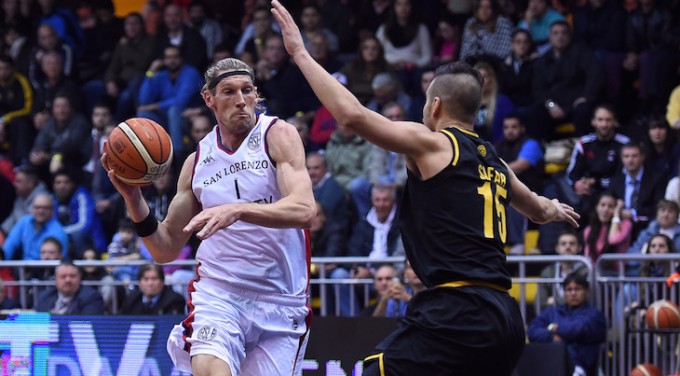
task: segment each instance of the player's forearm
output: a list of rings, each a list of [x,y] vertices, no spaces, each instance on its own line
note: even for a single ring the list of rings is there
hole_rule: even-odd
[[[533,192],[532,193],[535,197],[536,203],[538,208],[529,219],[535,223],[542,224],[550,222],[555,220],[557,216],[558,212],[557,208],[551,200],[543,196],[540,196]]]
[[[288,197],[271,204],[261,203],[250,203],[238,204],[239,220],[253,224],[273,228],[307,228],[311,226],[311,221],[315,214],[315,205],[313,199],[309,200],[295,199]]]

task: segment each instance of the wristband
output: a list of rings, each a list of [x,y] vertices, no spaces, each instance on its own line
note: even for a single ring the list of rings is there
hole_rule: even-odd
[[[618,224],[621,223],[621,218],[619,217],[613,217],[612,219],[612,223],[614,224]]]
[[[155,74],[155,72],[151,70],[147,70],[145,74],[146,77],[150,78],[154,76]]]
[[[550,323],[547,328],[548,331],[552,333],[554,333],[555,330],[557,326],[558,325],[554,323]]]
[[[156,232],[158,226],[158,222],[155,217],[149,209],[149,214],[145,219],[140,222],[133,222],[133,224],[137,233],[139,237],[146,237],[151,235]]]
[[[59,161],[61,161],[63,159],[63,155],[61,154],[55,154],[52,156],[52,160]]]

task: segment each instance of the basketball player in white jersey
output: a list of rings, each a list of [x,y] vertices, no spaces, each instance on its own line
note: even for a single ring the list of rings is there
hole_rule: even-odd
[[[228,375],[299,375],[306,345],[310,311],[306,305],[307,298],[309,255],[304,228],[308,228],[315,213],[315,203],[308,174],[305,168],[304,149],[295,127],[273,117],[254,114],[259,101],[251,67],[236,59],[224,59],[207,70],[202,94],[206,104],[214,113],[217,124],[184,163],[179,177],[177,193],[163,222],[159,224],[150,212],[138,188],[124,184],[107,168],[109,177],[123,196],[137,230],[157,263],[173,261],[194,231],[202,241],[197,253],[197,279],[190,284],[189,316],[172,330],[168,343],[168,351],[177,368],[197,376]],[[106,168],[106,155],[101,159]]]

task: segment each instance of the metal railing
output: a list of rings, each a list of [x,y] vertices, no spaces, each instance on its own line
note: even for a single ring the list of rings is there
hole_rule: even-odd
[[[528,271],[533,266],[542,268],[551,265],[558,267],[562,263],[568,263],[586,268],[591,284],[591,302],[605,313],[609,327],[607,341],[603,348],[601,366],[605,375],[627,374],[636,364],[648,362],[657,364],[666,374],[679,371],[680,353],[678,345],[680,335],[675,331],[656,331],[647,329],[639,314],[652,302],[661,299],[669,299],[677,302],[680,295],[680,284],[676,283],[669,288],[665,286],[666,277],[630,277],[625,275],[624,265],[632,261],[646,262],[653,261],[665,263],[671,268],[680,261],[680,254],[662,255],[648,255],[603,254],[594,267],[588,258],[581,256],[507,256],[508,265],[514,271],[512,295],[517,299],[525,324],[546,307],[546,291],[562,282],[558,277],[542,278]],[[311,262],[316,265],[317,274],[311,280],[312,287],[310,301],[322,316],[340,315],[339,288],[348,284],[352,304],[359,301],[359,306],[368,306],[373,285],[373,279],[331,278],[324,265],[333,264],[344,265],[349,270],[354,265],[393,263],[399,269],[403,266],[404,258],[394,257],[378,260],[366,258],[315,258]],[[28,294],[30,288],[38,289],[53,285],[54,281],[26,280],[31,268],[52,268],[58,265],[58,261],[0,261],[0,268],[8,267],[15,269],[19,280],[3,282],[7,286],[16,286],[19,290],[19,299],[23,307],[30,307],[29,298],[36,299],[38,294]],[[142,266],[146,261],[108,261],[74,261],[75,265],[82,267],[107,267],[123,265]],[[106,285],[122,286],[127,284],[121,281],[83,281],[84,285],[99,287]],[[171,262],[162,266],[175,266],[192,267],[198,264],[193,260]],[[112,313],[116,313],[120,302],[114,300]],[[359,307],[351,306],[352,311],[357,312]],[[187,282],[180,287],[186,292]],[[133,288],[138,281],[130,281]]]

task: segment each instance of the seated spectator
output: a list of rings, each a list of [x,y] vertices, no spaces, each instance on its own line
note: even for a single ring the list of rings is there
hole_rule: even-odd
[[[473,66],[482,76],[484,80],[482,88],[482,101],[474,124],[474,128],[481,138],[495,143],[503,138],[503,122],[506,116],[514,112],[514,106],[508,97],[499,92],[499,86],[495,71],[492,65],[485,61],[479,61]]]
[[[144,78],[144,73],[150,65],[153,59],[154,37],[145,33],[144,19],[139,13],[133,12],[126,16],[124,23],[124,34],[113,52],[112,60],[107,69],[104,77],[106,94],[117,102],[114,120],[120,122],[134,115],[140,86]],[[86,90],[89,88],[95,91],[102,89],[86,85]],[[94,95],[89,91],[87,95]]]
[[[358,53],[356,58],[346,63],[340,71],[347,77],[347,87],[357,98],[364,105],[370,101],[373,97],[372,82],[375,76],[379,73],[388,72],[390,68],[384,56],[384,52],[381,44],[375,37],[371,36],[364,39],[359,43]]]
[[[535,117],[532,132],[537,138],[554,139],[562,136],[555,132],[557,126],[566,123],[572,123],[577,135],[583,135],[587,133],[589,128],[589,119],[596,104],[601,98],[601,93],[604,82],[603,70],[600,62],[586,46],[572,41],[572,36],[569,24],[564,21],[556,21],[550,28],[550,49],[535,61],[533,73],[532,95],[534,100],[531,116]]]
[[[5,288],[4,283],[2,279],[0,279],[0,311],[5,310],[20,309],[22,308],[19,302],[5,295]]]
[[[30,116],[33,110],[33,90],[27,78],[22,74],[16,71],[15,61],[9,56],[0,54],[0,133],[5,133],[6,140],[9,141],[9,156],[14,165],[21,165],[28,162],[28,156],[36,129],[32,126]]]
[[[80,285],[82,276],[80,269],[68,261],[65,261],[55,268],[55,286],[41,292],[38,297],[38,302],[35,308],[37,312],[48,312],[53,314],[68,315],[98,315],[104,313],[104,305],[102,296],[95,290],[87,286]]]
[[[106,314],[114,314],[118,312],[123,301],[126,295],[126,287],[119,285],[114,285],[114,279],[104,266],[85,266],[81,268],[83,281],[92,281],[100,284],[98,289],[103,298]],[[92,248],[88,248],[83,253],[82,261],[97,261],[101,260],[101,255]]]
[[[661,199],[657,204],[656,216],[654,220],[650,221],[647,227],[640,232],[633,244],[628,250],[628,254],[642,254],[645,247],[652,237],[658,234],[662,234],[671,239],[675,246],[674,249],[680,249],[680,225],[678,222],[680,212],[680,208],[676,202]],[[632,276],[638,276],[640,273],[640,261],[629,261],[626,267],[627,275]]]
[[[630,219],[622,217],[623,205],[623,200],[618,200],[617,196],[608,192],[601,194],[598,200],[594,211],[591,215],[590,224],[585,228],[584,232],[585,246],[584,250],[585,256],[589,257],[594,265],[601,254],[606,253],[625,253],[630,246],[633,225]],[[605,265],[602,270],[610,272],[618,269],[610,265]]]
[[[373,186],[371,193],[372,207],[366,216],[360,218],[353,230],[348,246],[348,256],[355,257],[368,257],[372,259],[380,259],[393,256],[403,256],[405,252],[399,230],[399,223],[397,213],[396,191],[393,187],[379,186]],[[356,265],[352,277],[356,279],[369,278],[373,273],[371,269],[376,265]]]
[[[409,261],[407,260],[403,271],[404,277],[403,285],[397,277],[389,287],[387,293],[379,300],[373,313],[373,317],[404,317],[409,303],[413,296],[426,288],[417,276],[411,266]]]
[[[531,33],[531,37],[537,45],[541,54],[549,48],[547,44],[549,37],[551,26],[558,21],[564,21],[565,17],[557,11],[551,7],[548,0],[530,0],[522,20],[518,23],[518,28],[527,30]]]
[[[60,241],[53,237],[48,237],[41,243],[40,250],[40,261],[59,261],[63,260],[63,254],[65,254],[64,250]],[[30,269],[30,279],[35,279],[45,281],[54,280],[54,273],[55,269],[52,267],[47,267],[41,268]]]
[[[530,189],[535,192],[543,192],[544,178],[544,153],[539,142],[526,134],[526,128],[524,124],[516,114],[511,113],[506,116],[502,123],[503,137],[494,145],[499,157],[504,160],[519,179]],[[517,254],[524,254],[524,239],[528,224],[527,218],[508,205],[507,210],[507,245],[512,247],[510,253]]]
[[[369,180],[372,186],[378,185],[394,187],[399,193],[403,188],[407,178],[406,161],[404,155],[387,150],[373,144],[369,156]],[[382,115],[393,121],[405,121],[406,117],[405,108],[394,102],[384,105]],[[365,192],[366,206],[370,205],[370,192]]]
[[[435,65],[442,65],[454,61],[458,58],[460,47],[460,28],[452,17],[446,15],[439,20],[433,44],[433,58],[432,63]]]
[[[175,292],[168,286],[165,285],[165,277],[161,266],[149,263],[141,266],[138,274],[139,286],[139,290],[131,292],[125,300],[122,307],[121,313],[128,315],[152,315],[175,314],[184,314],[186,302],[183,297]]]
[[[54,209],[54,202],[51,196],[47,194],[40,194],[35,197],[32,208],[32,214],[28,214],[22,217],[10,231],[2,247],[4,260],[22,260],[31,261],[40,260],[40,247],[43,241],[52,236],[60,241],[62,250],[67,250],[69,245],[68,238],[63,226],[59,222],[53,215]],[[61,257],[68,260],[68,253],[64,252]]]
[[[366,317],[373,317],[374,313],[381,301],[385,301],[381,304],[386,305],[387,300],[392,299],[388,295],[389,289],[397,277],[397,272],[394,266],[386,264],[379,267],[375,272],[373,277],[374,283],[374,292],[377,293],[376,302],[365,307],[361,312],[361,316]]]
[[[77,112],[84,113],[85,109],[85,103],[81,88],[77,82],[65,76],[62,71],[63,61],[63,57],[56,52],[46,52],[42,58],[40,66],[40,71],[45,76],[37,81],[32,83],[34,91],[33,122],[34,126],[39,130],[43,128],[52,113],[52,106],[57,96],[64,96],[68,98],[72,109]]]
[[[621,155],[623,170],[614,175],[611,183],[610,190],[623,201],[623,208],[621,212],[621,217],[630,220],[633,224],[632,237],[636,238],[640,231],[645,228],[653,216],[658,202],[663,196],[667,181],[666,176],[659,174],[658,170],[644,168],[645,155],[640,144],[635,142],[622,146]]]
[[[33,202],[38,195],[47,193],[47,189],[45,185],[39,178],[35,170],[29,166],[25,166],[17,169],[15,177],[14,184],[16,195],[13,205],[13,209],[10,215],[2,223],[1,228],[4,233],[8,234],[12,227],[25,215],[31,213]]]
[[[306,159],[306,166],[312,183],[315,200],[320,203],[323,208],[325,216],[329,222],[334,224],[343,229],[343,233],[346,232],[348,226],[349,204],[348,197],[340,183],[335,179],[328,169],[327,161],[324,155],[313,152],[308,155]]]
[[[367,179],[368,173],[368,158],[372,145],[351,131],[348,127],[338,124],[338,126],[327,144],[325,153],[328,170],[334,178],[345,190],[351,194],[354,192],[368,192],[370,186]],[[365,216],[368,212],[370,208],[366,203],[366,199],[360,199],[356,200],[351,197],[355,207],[359,216]]]
[[[107,249],[109,260],[116,261],[131,261],[141,259],[141,240],[137,235],[132,221],[128,218],[122,218],[119,222],[118,231],[114,236],[112,241],[109,245]],[[110,272],[116,281],[130,282],[134,279],[137,273],[137,267],[129,265],[112,266]]]
[[[664,296],[664,292],[665,286],[656,282],[649,282],[647,283],[629,283],[625,284],[616,297],[615,307],[616,311],[616,317],[622,318],[627,314],[630,309],[641,305],[645,306],[652,303],[652,299],[647,300],[647,297],[653,297]],[[647,261],[637,261],[637,268],[629,271],[628,275],[635,277],[648,277],[665,278],[671,275],[674,270],[671,262],[659,260],[651,260]],[[673,240],[665,234],[656,234],[649,239],[643,246],[640,254],[658,255],[662,254],[677,253],[677,249]],[[639,301],[643,298],[648,301]]]
[[[527,121],[526,116],[532,101],[532,81],[534,65],[533,42],[529,33],[526,30],[520,29],[512,33],[511,51],[502,61],[498,66],[497,75],[499,86],[499,90],[506,95],[521,114],[525,117],[523,120]]]
[[[574,147],[570,162],[565,175],[567,185],[566,190],[573,192],[576,197],[571,200],[578,211],[583,217],[592,210],[595,204],[595,199],[604,191],[609,189],[611,180],[622,168],[620,153],[621,148],[631,141],[627,136],[617,133],[618,121],[612,107],[608,105],[599,105],[594,111],[591,122],[594,132],[580,138]]]
[[[411,97],[404,91],[401,83],[395,75],[391,73],[379,73],[374,76],[371,85],[373,95],[372,99],[366,104],[366,107],[376,112],[382,113],[385,105],[392,102],[396,102],[404,108],[410,108],[411,104]]]
[[[588,270],[582,263],[566,262],[561,262],[546,266],[541,272],[540,278],[553,278],[561,281],[569,275],[573,273],[577,273],[587,277]],[[559,236],[555,250],[557,255],[566,256],[570,256],[581,255],[583,248],[582,242],[579,236],[572,232],[564,232]],[[543,306],[548,305],[565,305],[564,289],[560,282],[541,285],[543,293],[541,302]]]
[[[278,26],[274,21],[269,6],[258,6],[253,11],[251,21],[244,31],[234,51],[238,58],[252,67],[256,66],[260,60],[264,58],[266,53],[265,42],[269,36],[280,33]]]
[[[30,163],[38,169],[42,176],[48,171],[53,174],[62,168],[66,168],[76,171],[80,171],[90,158],[92,151],[92,143],[90,134],[91,127],[83,115],[73,110],[70,100],[66,95],[58,94],[54,100],[52,108],[52,115],[40,130],[30,153]]]
[[[541,312],[529,325],[527,331],[528,340],[532,343],[560,343],[566,346],[575,367],[574,375],[598,376],[598,360],[600,355],[601,345],[605,342],[607,333],[607,326],[604,314],[599,310],[588,303],[589,289],[589,283],[586,277],[573,273],[564,278],[563,284],[566,304],[550,307]]]
[[[648,113],[660,110],[673,89],[674,80],[668,79],[677,73],[677,61],[674,56],[678,49],[677,33],[673,29],[677,23],[663,1],[655,0],[639,1],[639,5],[628,14],[626,30],[626,55],[623,61],[623,68],[633,74],[635,84],[631,84],[633,90],[638,91],[635,105],[639,103],[638,110],[644,113]]]
[[[155,50],[156,62],[162,58],[167,47],[172,46],[179,48],[181,57],[184,62],[199,71],[206,69],[208,60],[206,42],[199,31],[190,27],[183,22],[183,11],[181,7],[173,3],[169,3],[163,9],[163,24],[156,36],[156,46]]]
[[[663,116],[659,115],[654,115],[647,117],[643,117],[637,125],[646,130],[644,141],[645,169],[654,171],[668,180],[677,175],[678,171],[678,161],[680,158],[680,144],[678,144],[676,134],[671,129]]]
[[[377,39],[381,42],[385,52],[385,58],[406,88],[407,92],[416,92],[419,86],[418,82],[421,72],[432,60],[432,47],[430,35],[426,26],[420,22],[413,7],[414,0],[395,0],[392,5],[392,11],[388,13],[387,20],[379,26],[375,34]]]
[[[255,85],[265,99],[264,104],[267,109],[267,113],[277,114],[283,118],[287,118],[301,111],[306,114],[306,117],[312,117],[311,112],[319,107],[320,103],[305,80],[298,67],[291,63],[285,49],[282,37],[278,34],[271,34],[264,40],[265,54],[254,67],[255,73]]]
[[[74,55],[73,50],[70,46],[62,41],[52,25],[46,24],[41,24],[37,29],[36,37],[37,35],[36,44],[30,52],[28,64],[28,77],[34,88],[44,81],[47,72],[43,68],[43,59],[50,54],[55,54],[61,57],[58,69],[61,77],[74,78],[76,66],[76,59]]]
[[[320,11],[318,6],[312,3],[309,3],[303,6],[300,17],[300,30],[306,50],[311,52],[315,37],[320,34],[326,39],[327,47],[332,53],[336,53],[339,49],[338,37],[330,30],[325,27],[321,17]],[[335,69],[326,71],[332,72],[336,70]]]
[[[473,16],[468,19],[464,28],[461,43],[460,59],[466,61],[471,61],[477,58],[490,58],[495,60],[499,60],[505,57],[510,51],[510,43],[513,26],[509,19],[500,14],[500,8],[498,0],[478,0],[473,3]]]
[[[206,49],[208,60],[212,59],[216,45],[222,43],[223,39],[223,35],[222,28],[219,22],[210,16],[215,14],[213,10],[208,7],[203,1],[196,0],[191,2],[188,8],[188,13],[189,19],[188,25],[192,28],[199,31],[206,43]]]
[[[78,184],[76,174],[62,169],[54,175],[53,188],[55,199],[55,216],[63,226],[73,247],[73,258],[80,259],[84,250],[92,245],[100,253],[104,252],[107,246],[107,242],[100,219],[97,213],[94,200],[89,192],[82,186]]]
[[[199,100],[199,94],[202,84],[202,77],[198,70],[189,64],[185,64],[179,47],[169,45],[163,51],[163,65],[154,64],[149,70],[140,88],[138,100],[137,117],[144,117],[154,120],[165,127],[172,139],[173,152],[176,160],[184,156],[184,134],[182,125],[183,119],[181,115],[184,110]]]

